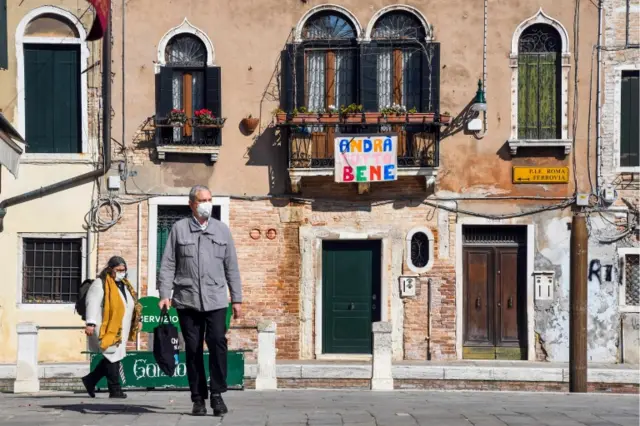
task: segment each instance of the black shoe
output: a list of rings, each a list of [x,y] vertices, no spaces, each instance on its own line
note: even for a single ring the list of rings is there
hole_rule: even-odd
[[[219,417],[227,413],[228,409],[222,398],[220,394],[216,394],[211,396],[211,407],[213,410],[213,415],[217,417]]]
[[[95,398],[95,385],[93,385],[90,381],[87,376],[86,376],[81,379],[84,386],[88,394],[91,398]]]
[[[206,406],[203,399],[199,401],[195,401],[193,404],[192,413],[193,416],[205,416],[207,412]]]
[[[124,393],[119,385],[117,386],[109,386],[109,398],[118,399],[126,399],[128,395]]]

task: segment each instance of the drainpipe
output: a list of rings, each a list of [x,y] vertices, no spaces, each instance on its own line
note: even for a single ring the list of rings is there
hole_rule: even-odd
[[[427,342],[427,360],[432,360],[431,351],[431,334],[432,312],[432,302],[431,304],[432,295],[431,288],[432,284],[432,280],[430,277],[427,282],[427,299],[428,319]]]
[[[105,175],[109,170],[111,166],[111,66],[111,20],[109,17],[103,38],[102,55],[102,65],[103,69],[102,80],[103,114],[103,163],[102,167],[90,172],[80,175],[12,197],[6,199],[0,202],[0,233],[3,229],[3,220],[7,212],[7,208],[16,205],[20,204],[69,189],[92,181]]]
[[[142,246],[142,203],[138,203],[138,209],[137,244],[137,278],[136,276],[137,289],[136,290],[138,298],[142,297],[140,293],[141,289],[141,280]],[[136,350],[140,350],[141,333],[137,333],[136,346]]]
[[[598,40],[597,53],[596,100],[596,146],[595,150],[596,154],[596,195],[600,194],[601,180],[601,89],[602,51],[602,38],[603,36],[602,31],[603,13],[602,0],[600,0],[598,4]]]

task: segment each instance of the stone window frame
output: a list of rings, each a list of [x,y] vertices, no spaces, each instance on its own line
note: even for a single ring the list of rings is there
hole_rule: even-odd
[[[18,130],[24,138],[26,130],[25,72],[24,43],[39,44],[71,44],[80,46],[80,56],[79,65],[81,71],[87,70],[90,53],[86,40],[87,32],[76,15],[69,11],[57,6],[41,6],[30,11],[22,18],[16,28],[15,41],[17,70],[16,74],[17,82],[17,112],[16,117]],[[81,132],[81,153],[66,153],[62,154],[48,153],[24,153],[21,158],[21,163],[48,163],[52,162],[87,163],[92,163],[95,152],[90,156],[86,155],[90,152],[89,142],[91,138],[89,132],[88,99],[88,80],[86,72],[80,72],[80,110]],[[53,15],[60,18],[77,31],[78,38],[58,37],[44,37],[26,36],[25,32],[29,24],[36,19],[48,15]]]
[[[631,305],[631,306],[626,305],[626,282],[625,269],[626,257],[629,255],[640,255],[640,247],[633,247],[629,248],[618,248],[619,276],[619,301],[618,299],[619,311],[622,313],[640,313],[640,305],[636,306]],[[640,285],[640,282],[635,284]]]
[[[620,164],[621,138],[620,130],[621,122],[621,112],[622,114],[621,101],[622,71],[635,71],[640,70],[640,64],[626,64],[617,66],[614,69],[614,90],[613,113],[613,150],[615,170],[616,173],[640,173],[640,167],[621,167]]]
[[[89,255],[87,247],[87,233],[35,233],[25,232],[23,233],[18,233],[17,244],[17,251],[18,255],[17,264],[18,271],[17,275],[16,292],[16,306],[19,310],[40,311],[73,311],[75,308],[75,303],[27,303],[23,302],[23,281],[24,239],[74,239],[82,241],[81,253],[82,257],[81,268],[81,282],[87,278],[87,256]]]
[[[564,155],[571,153],[572,141],[569,137],[568,111],[569,105],[570,61],[571,57],[568,32],[564,26],[557,20],[545,14],[541,7],[536,14],[520,23],[514,32],[512,37],[510,58],[511,78],[511,129],[508,143],[512,157],[516,155],[519,147],[535,147],[539,148],[550,147],[560,147],[564,149]],[[532,140],[518,139],[518,71],[519,41],[522,34],[527,28],[536,24],[545,24],[551,26],[558,32],[561,42],[561,88],[560,92],[561,122],[561,139]]]
[[[159,74],[161,67],[166,65],[165,51],[168,44],[175,36],[182,34],[190,34],[200,39],[203,43],[207,52],[207,56],[206,67],[211,67],[215,66],[215,50],[212,42],[205,32],[191,24],[186,17],[185,17],[182,23],[166,32],[160,40],[158,44],[157,53],[157,57],[154,68],[155,74]]]
[[[434,257],[434,251],[435,239],[431,230],[426,227],[415,227],[408,232],[405,241],[405,259],[408,269],[417,274],[421,274],[427,272],[432,269],[435,260]],[[429,241],[429,259],[427,263],[424,267],[418,267],[414,265],[411,256],[411,243],[413,236],[418,233],[422,233],[426,235]]]

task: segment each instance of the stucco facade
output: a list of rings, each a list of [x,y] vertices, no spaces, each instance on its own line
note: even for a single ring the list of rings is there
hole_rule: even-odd
[[[24,53],[24,45],[62,45],[77,46],[81,65],[84,71],[80,80],[81,97],[78,104],[80,112],[81,152],[74,154],[29,153],[29,144],[26,153],[22,156],[19,177],[15,179],[6,169],[0,168],[1,189],[0,199],[6,199],[93,170],[98,158],[100,68],[94,66],[100,55],[99,43],[85,43],[84,39],[92,19],[92,13],[82,14],[86,10],[73,1],[58,1],[54,4],[42,1],[27,1],[19,4],[12,2],[7,7],[8,68],[0,71],[0,108],[16,129],[25,135],[25,96],[26,88]],[[95,188],[93,182],[46,197],[8,208],[3,223],[4,229],[0,235],[0,263],[3,274],[0,302],[0,363],[15,363],[17,348],[16,324],[30,321],[42,326],[82,326],[81,320],[74,312],[74,303],[30,303],[23,292],[27,287],[25,273],[31,273],[25,263],[25,239],[56,239],[71,239],[78,242],[82,248],[82,274],[86,275],[87,268],[95,268],[96,243],[87,235],[85,216],[91,207]],[[66,360],[85,360],[87,356],[80,354],[86,347],[84,334],[78,330],[42,330],[40,334],[39,359],[43,362]]]
[[[595,150],[588,151],[589,123],[595,121],[595,99],[590,106],[592,47],[597,44],[598,8],[591,3],[580,2],[579,28],[574,28],[574,3],[549,1],[505,3],[488,2],[485,53],[484,11],[481,3],[409,1],[406,6],[384,1],[293,2],[262,1],[257,3],[184,1],[158,5],[150,0],[113,4],[113,112],[114,166],[110,175],[121,177],[121,190],[110,193],[122,209],[116,224],[96,236],[98,266],[115,254],[124,256],[143,294],[155,295],[160,223],[167,206],[185,206],[191,185],[208,184],[220,209],[220,218],[230,226],[236,242],[244,288],[244,325],[266,319],[278,321],[277,349],[280,359],[360,359],[369,355],[327,354],[321,341],[327,328],[323,321],[324,292],[323,241],[380,241],[380,319],[391,322],[394,360],[453,360],[474,355],[466,350],[466,318],[469,311],[465,272],[469,229],[517,229],[522,288],[517,294],[523,360],[568,361],[570,203],[575,191],[589,192],[588,161],[595,171]],[[403,170],[396,182],[372,183],[366,192],[354,184],[335,183],[331,166],[322,170],[291,166],[289,132],[273,115],[285,96],[283,52],[303,39],[305,23],[317,13],[338,13],[354,31],[357,50],[372,45],[372,32],[381,16],[394,11],[408,12],[423,26],[429,42],[439,42],[439,112],[451,112],[451,123],[438,129],[437,163]],[[216,150],[188,148],[162,154],[156,137],[159,90],[169,42],[183,33],[197,37],[204,48],[203,67],[219,67],[221,116],[226,118]],[[557,33],[558,70],[557,137],[543,140],[521,137],[518,106],[522,104],[519,86],[520,37],[533,25],[545,25]],[[590,282],[589,361],[610,362],[618,361],[619,314],[614,299],[618,287],[612,282],[603,287]],[[514,167],[569,167],[568,184],[514,184],[512,177]],[[485,81],[487,114],[479,113],[484,129],[477,134],[466,129],[479,78]],[[411,235],[422,228],[429,239],[429,264],[417,272],[411,263]],[[535,278],[539,272],[554,272],[550,297],[542,301],[535,295]],[[230,334],[231,347],[255,348],[255,334],[234,329]],[[415,295],[402,294],[399,279],[405,276],[418,277]],[[80,220],[90,208],[91,187],[81,187],[87,204],[74,212]],[[246,132],[240,121],[250,114],[260,120],[255,132]],[[6,229],[0,244],[4,244],[14,228]],[[64,319],[77,323],[71,312]],[[16,208],[4,219],[7,225]],[[86,274],[96,273],[96,264]],[[109,193],[102,185],[101,196]]]

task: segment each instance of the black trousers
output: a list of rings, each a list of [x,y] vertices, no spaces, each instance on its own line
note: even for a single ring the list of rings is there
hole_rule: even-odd
[[[120,362],[111,362],[104,357],[98,364],[95,369],[86,376],[91,384],[94,386],[104,377],[106,377],[109,390],[112,391],[120,388]]]
[[[212,394],[227,392],[227,357],[226,318],[227,308],[205,312],[188,309],[177,309],[178,315],[185,344],[187,373],[191,394],[192,402],[208,399],[208,393],[204,361],[204,342],[206,341],[209,353],[210,390]]]

